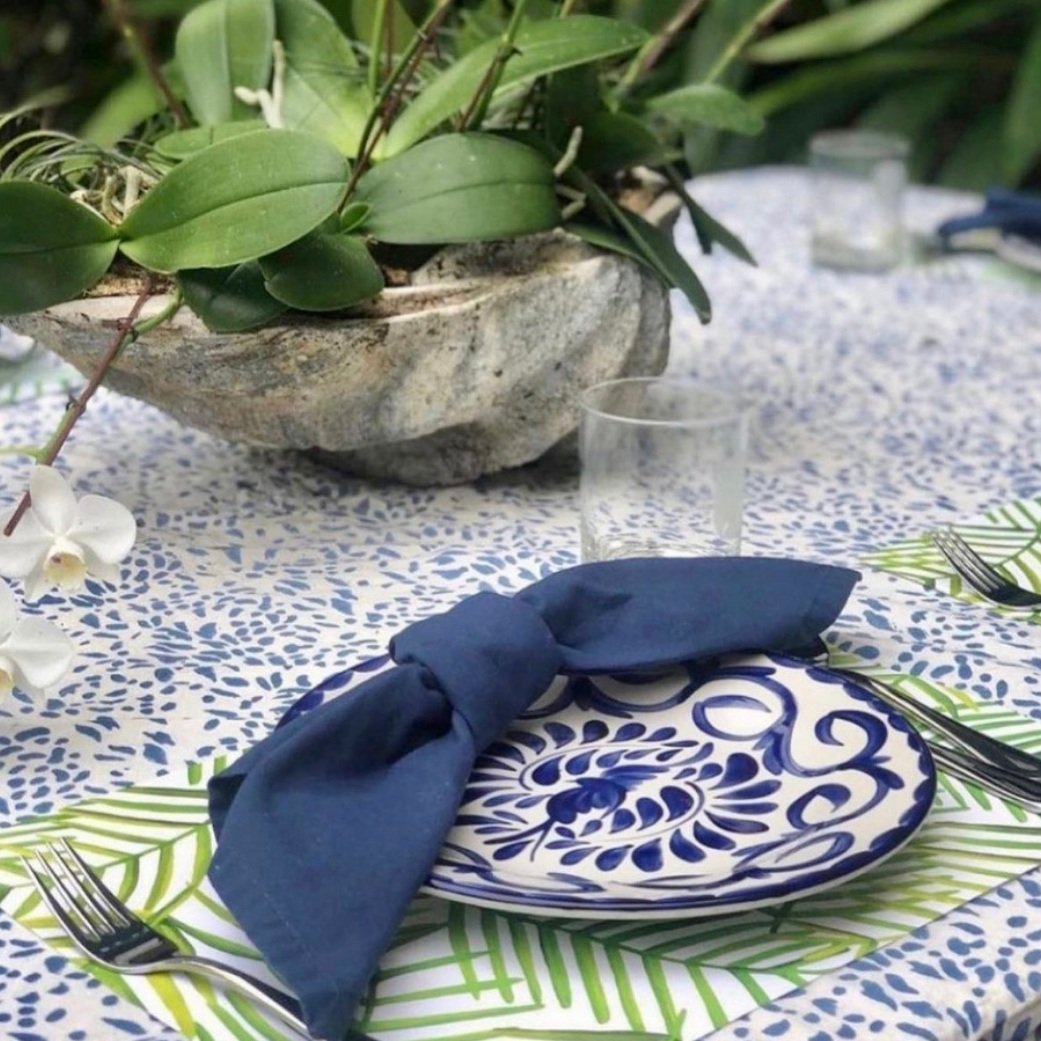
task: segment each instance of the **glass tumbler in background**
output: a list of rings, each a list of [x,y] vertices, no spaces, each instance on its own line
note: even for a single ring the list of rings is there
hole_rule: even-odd
[[[590,561],[636,556],[695,555],[730,555],[739,553],[748,434],[747,412],[737,397],[687,379],[662,377],[621,379],[595,385],[581,396],[580,457],[581,560]]]
[[[810,141],[810,168],[811,250],[813,262],[821,266],[862,271],[883,271],[900,264],[904,251],[904,233],[902,219],[902,198],[907,176],[908,141],[898,135],[866,130],[836,130],[817,134]]]

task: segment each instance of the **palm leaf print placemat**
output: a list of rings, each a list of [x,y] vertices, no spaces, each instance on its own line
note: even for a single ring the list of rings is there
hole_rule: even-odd
[[[954,525],[954,529],[988,562],[1007,574],[1010,579],[1023,587],[1041,592],[1041,497],[1014,501],[1010,504],[993,509],[966,523]],[[933,588],[969,602],[982,604],[995,611],[1008,613],[981,597],[959,577],[934,544],[929,532],[911,539],[903,540],[862,558],[865,564],[918,582],[927,588]],[[1041,611],[1024,615],[1035,620],[1041,618]]]
[[[1041,862],[1041,818],[989,797],[979,789],[941,775],[937,800],[923,829],[897,855],[837,888],[771,908],[711,918],[653,922],[572,920],[500,913],[423,896],[414,902],[366,997],[360,1027],[378,1038],[399,1041],[476,1041],[497,1038],[567,1041],[641,1041],[695,1038],[903,936]],[[0,907],[71,958],[75,953],[27,880],[21,855],[59,836],[69,837],[129,905],[195,952],[232,960],[273,983],[258,956],[207,883],[206,871],[214,846],[206,808],[205,781],[225,764],[218,759],[161,780],[88,800],[0,832]],[[291,1041],[287,1032],[267,1021],[248,1001],[199,979],[182,976],[125,977],[85,963],[84,968],[194,1041]],[[887,680],[1027,749],[1041,749],[1041,725],[1000,705],[914,677],[885,675]]]

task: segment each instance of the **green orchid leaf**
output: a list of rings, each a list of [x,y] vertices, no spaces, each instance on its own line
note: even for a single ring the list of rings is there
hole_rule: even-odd
[[[853,6],[775,34],[750,48],[748,54],[753,61],[771,63],[790,62],[852,53],[882,42],[906,30],[946,4],[950,0],[867,0]]]
[[[310,232],[335,210],[343,193],[347,172],[346,159],[325,140],[295,131],[271,130],[243,135],[213,145],[176,166],[131,212],[121,227],[123,253],[153,271],[172,272],[186,269],[228,267],[272,253]]]
[[[583,133],[577,159],[582,168],[592,173],[608,173],[628,169],[640,164],[659,164],[666,160],[665,150],[658,137],[636,118],[625,113],[602,111],[594,114],[581,124]]]
[[[369,204],[372,211],[364,227],[366,232],[385,242],[411,245],[453,243],[512,237],[551,228],[559,224],[560,216],[555,194],[553,168],[541,153],[517,141],[482,133],[443,135],[417,145],[401,155],[376,166],[359,180],[356,199]]]
[[[707,126],[748,135],[757,134],[762,130],[765,122],[760,112],[750,104],[733,92],[717,84],[698,83],[685,86],[650,99],[646,107],[650,112],[664,116],[680,127]]]
[[[690,217],[702,251],[706,254],[711,253],[714,244],[718,244],[735,257],[753,266],[758,266],[754,257],[741,239],[696,202],[687,190],[682,176],[673,167],[668,167],[665,171],[672,189],[678,194]]]
[[[1007,184],[1018,184],[1041,157],[1041,120],[1037,117],[1041,106],[1041,19],[1028,38],[1020,58],[1006,109],[1002,155],[1002,171]]]
[[[401,53],[416,34],[417,28],[415,23],[399,0],[389,0],[387,16],[390,24],[390,37],[393,42],[395,52]],[[351,0],[350,11],[350,20],[354,38],[366,42],[371,40],[374,28],[374,20],[377,6],[374,0]]]
[[[286,311],[286,305],[269,294],[265,287],[265,278],[258,262],[251,261],[228,268],[181,271],[178,275],[178,282],[186,302],[212,331],[222,333],[239,332],[260,326]]]
[[[384,286],[383,276],[361,237],[341,233],[333,234],[320,230],[311,233],[274,254],[261,258],[260,265],[266,278],[266,291],[289,306],[306,311],[327,311],[343,309],[379,294]]]
[[[693,306],[700,320],[705,323],[711,319],[711,304],[706,291],[697,276],[675,246],[670,235],[662,231],[638,215],[616,203],[590,176],[577,166],[572,166],[567,175],[569,182],[585,194],[591,209],[599,215],[605,215],[630,242],[631,246],[666,285],[681,290]]]
[[[117,233],[113,227],[90,210],[51,187],[28,181],[7,181],[0,183],[0,315],[13,315],[39,310],[77,297],[101,278],[110,266],[118,247]]]
[[[575,15],[567,18],[530,22],[521,28],[515,39],[515,53],[504,65],[499,83],[499,90],[568,68],[630,52],[646,41],[647,33],[632,24],[594,15]],[[496,37],[470,51],[430,82],[401,114],[384,140],[380,155],[393,156],[420,140],[440,124],[466,107],[478,88],[499,47],[499,41]]]
[[[344,208],[340,215],[339,230],[343,232],[350,232],[362,226],[371,211],[371,207],[367,203],[353,202]]]
[[[602,225],[585,222],[572,222],[564,225],[564,230],[580,238],[592,246],[625,256],[637,262],[657,275],[657,271],[653,268],[644,256],[632,243],[629,239]]]
[[[267,129],[267,125],[261,120],[244,120],[172,132],[159,139],[156,143],[157,151],[168,158],[180,160],[187,158],[212,145],[231,138]]]
[[[675,246],[670,235],[651,224],[638,215],[621,207],[617,207],[616,218],[636,247],[649,263],[669,285],[682,291],[694,308],[703,324],[711,319],[711,305],[707,292],[697,276]]]
[[[267,87],[270,79],[275,22],[272,0],[207,0],[188,13],[179,26],[175,43],[176,60],[183,76],[188,102],[195,120],[203,125],[225,123],[254,115],[257,111],[235,97],[234,87],[243,87],[253,90]]]
[[[681,196],[690,217],[700,244],[705,253],[711,253],[713,244],[718,244],[735,257],[753,266],[758,266],[755,258],[742,240],[703,208],[685,191]]]
[[[316,0],[275,0],[277,34],[285,49],[286,68],[282,114],[286,128],[304,130],[325,138],[348,156],[355,156],[368,113],[369,100],[357,59],[349,42],[330,13]]]
[[[141,123],[164,108],[165,102],[152,82],[144,72],[136,73],[113,88],[100,102],[80,129],[79,135],[86,140],[105,148],[111,147]]]

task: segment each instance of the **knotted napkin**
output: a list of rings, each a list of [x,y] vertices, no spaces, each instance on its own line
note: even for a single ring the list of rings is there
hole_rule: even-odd
[[[314,1037],[341,1041],[357,1003],[416,891],[426,879],[456,814],[473,761],[560,674],[587,674],[643,671],[732,651],[781,650],[807,643],[833,623],[859,576],[853,571],[789,560],[758,558],[628,559],[583,565],[553,574],[511,597],[486,592],[470,597],[445,613],[411,624],[390,643],[394,667],[271,734],[210,783],[210,811],[219,842],[209,873],[217,892],[275,971],[298,996]]]
[[[965,232],[981,229],[993,229],[1035,240],[1041,240],[1041,196],[999,188],[991,188],[986,192],[984,209],[978,213],[951,219],[941,224],[936,233],[946,242]]]

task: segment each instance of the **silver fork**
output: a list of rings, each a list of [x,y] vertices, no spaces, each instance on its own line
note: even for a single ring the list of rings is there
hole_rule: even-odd
[[[79,950],[90,959],[120,973],[144,975],[153,973],[180,972],[200,974],[214,979],[246,996],[305,1038],[310,1036],[293,999],[242,971],[209,958],[183,952],[168,939],[135,915],[112,893],[66,839],[47,847],[49,856],[35,850],[36,864],[24,856],[23,863],[46,905]],[[347,1041],[371,1041],[358,1033],[350,1033]]]
[[[1017,610],[1035,610],[1041,607],[1041,595],[1018,586],[987,562],[955,531],[950,529],[933,533],[933,542],[958,574],[984,598],[998,605]]]

